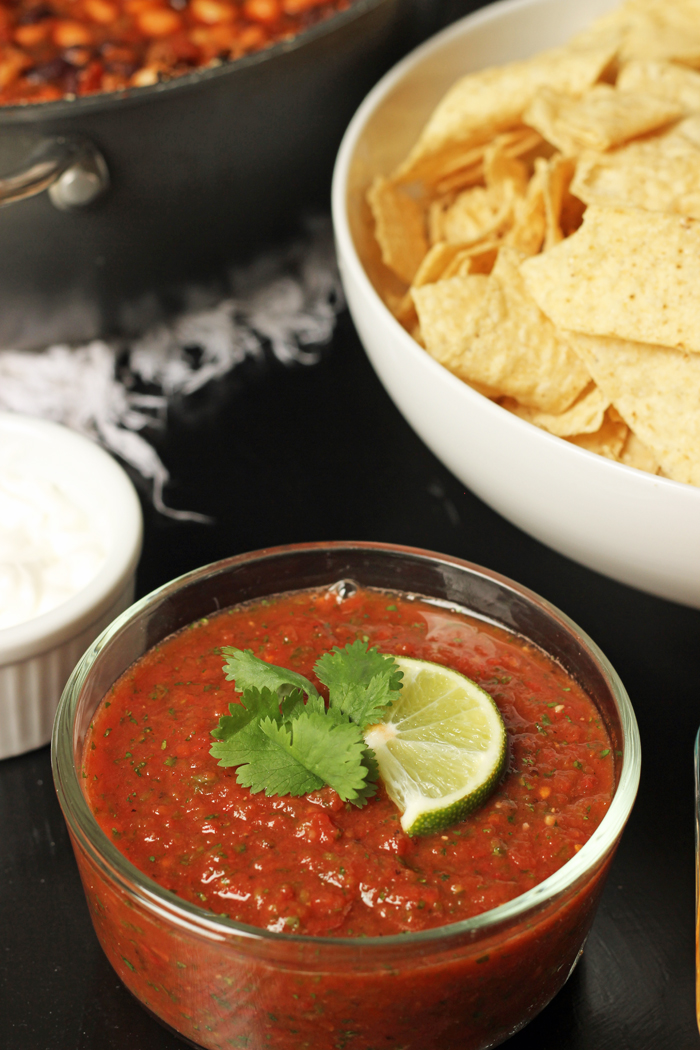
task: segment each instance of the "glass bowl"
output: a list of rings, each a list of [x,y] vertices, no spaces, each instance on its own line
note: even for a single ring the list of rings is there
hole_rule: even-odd
[[[561,988],[575,965],[592,922],[613,854],[634,801],[640,773],[640,743],[635,717],[623,685],[602,652],[567,617],[538,596],[506,578],[453,557],[389,544],[340,542],[275,548],[234,557],[189,573],[147,596],[113,622],[86,652],[64,690],[53,732],[53,771],[58,795],[69,829],[95,929],[107,957],[127,987],[155,1017],[193,1045],[209,1048],[348,1050],[476,1050],[497,1045],[528,1022]],[[606,816],[584,847],[551,877],[509,902],[471,919],[421,932],[374,938],[323,938],[276,933],[217,917],[165,890],[128,862],[101,831],[84,798],[78,771],[84,737],[97,706],[114,681],[153,645],[192,621],[236,603],[289,590],[330,585],[344,579],[452,603],[537,644],[582,685],[603,715],[617,755],[615,794]]]

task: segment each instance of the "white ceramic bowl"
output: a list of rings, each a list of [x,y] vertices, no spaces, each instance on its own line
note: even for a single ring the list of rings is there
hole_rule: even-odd
[[[351,314],[374,368],[395,403],[427,445],[460,480],[505,517],[554,549],[615,579],[666,598],[700,608],[700,489],[625,467],[574,446],[528,424],[481,396],[433,360],[404,330],[385,307],[370,280],[373,253],[364,193],[376,174],[388,174],[407,153],[436,103],[459,76],[482,67],[521,59],[566,41],[572,34],[617,3],[612,0],[504,0],[457,22],[409,55],[379,82],[359,109],[347,131],[337,159],[333,188],[333,215],[339,263]]]
[[[142,544],[142,517],[138,499],[130,479],[114,459],[91,441],[60,425],[25,416],[0,412],[0,442],[5,450],[16,448],[21,455],[38,461],[37,476],[54,481],[72,502],[88,514],[107,550],[106,559],[90,582],[58,606],[17,625],[0,629],[0,760],[46,744],[50,738],[55,709],[65,683],[82,653],[100,632],[133,601],[135,572]]]

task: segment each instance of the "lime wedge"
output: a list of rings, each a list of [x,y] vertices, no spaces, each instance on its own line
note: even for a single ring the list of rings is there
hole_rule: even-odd
[[[449,668],[422,660],[396,656],[395,661],[404,675],[400,697],[388,708],[383,722],[368,727],[364,733],[365,740],[375,753],[380,773],[388,794],[402,812],[401,823],[404,832],[413,836],[436,832],[460,820],[484,801],[495,787],[504,769],[507,753],[506,729],[497,707],[492,698],[472,680]]]

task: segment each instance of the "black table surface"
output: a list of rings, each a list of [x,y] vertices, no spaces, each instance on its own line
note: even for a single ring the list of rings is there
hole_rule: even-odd
[[[700,717],[700,613],[647,595],[611,581],[545,548],[490,510],[436,460],[396,410],[373,373],[347,315],[341,315],[334,340],[314,367],[285,368],[273,361],[246,365],[175,409],[158,447],[176,479],[167,492],[173,505],[204,511],[216,519],[212,525],[178,523],[161,517],[144,501],[147,533],[138,578],[139,595],[185,571],[221,557],[269,545],[309,540],[364,539],[409,544],[461,556],[517,579],[562,608],[600,644],[624,680],[635,707],[642,735],[643,771],[638,799],[613,865],[603,900],[580,965],[554,1001],[508,1044],[515,1050],[682,1050],[698,1046],[694,1001],[693,737]],[[67,834],[52,785],[47,748],[0,763],[0,1046],[5,1050],[173,1050],[184,1045],[150,1018],[123,987],[105,959],[93,933]]]
[[[462,557],[516,579],[559,606],[596,640],[615,666],[633,699],[642,737],[643,769],[638,799],[614,862],[600,908],[581,962],[565,987],[542,1013],[507,1044],[514,1050],[689,1050],[700,1045],[695,1017],[693,796],[693,741],[700,717],[700,613],[641,593],[605,578],[549,550],[494,513],[441,465],[401,417],[374,375],[347,315],[341,315],[334,338],[316,366],[285,368],[273,359],[251,361],[172,409],[166,432],[151,436],[174,478],[166,494],[171,504],[212,515],[212,525],[180,523],[157,515],[144,492],[145,542],[136,585],[139,596],[185,571],[226,556],[275,544],[328,539],[374,540],[413,545]],[[148,1016],[121,984],[104,957],[93,932],[68,837],[52,785],[48,748],[0,762],[0,1050],[174,1050],[185,1045]],[[442,0],[445,20],[479,4],[465,0]]]

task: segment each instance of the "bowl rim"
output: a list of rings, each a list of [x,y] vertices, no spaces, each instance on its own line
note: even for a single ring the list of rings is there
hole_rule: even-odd
[[[234,935],[260,944],[311,945],[322,951],[346,951],[353,948],[371,952],[396,946],[451,947],[451,942],[470,934],[496,932],[532,909],[551,903],[604,861],[616,845],[634,804],[640,778],[641,748],[638,728],[631,702],[621,680],[597,644],[562,611],[534,592],[503,575],[454,556],[397,544],[363,541],[330,541],[283,545],[240,554],[193,570],[159,587],[126,610],[107,627],[78,662],[63,692],[54,723],[51,752],[53,778],[61,807],[69,829],[112,882],[117,881],[122,891],[171,923],[218,941]],[[615,701],[620,716],[622,757],[619,781],[609,808],[597,829],[575,856],[542,882],[504,904],[468,919],[416,932],[372,937],[329,937],[280,933],[217,916],[165,889],[134,866],[105,835],[90,810],[81,787],[74,759],[74,718],[83,685],[95,659],[123,627],[144,612],[190,584],[227,571],[245,563],[281,557],[304,550],[365,551],[417,557],[466,570],[470,575],[484,577],[514,592],[571,632],[599,668]]]
[[[51,421],[19,413],[0,412],[0,436],[11,433],[30,439],[37,436],[42,443],[48,441],[65,449],[66,457],[82,473],[99,472],[110,493],[108,511],[113,524],[110,548],[102,566],[88,584],[63,602],[44,613],[12,626],[0,629],[0,667],[40,655],[78,634],[99,619],[123,590],[136,569],[142,545],[143,525],[140,503],[132,482],[124,470],[111,455],[90,439],[69,428]]]
[[[346,267],[362,294],[382,315],[405,354],[410,355],[418,367],[442,374],[471,410],[477,409],[495,416],[514,429],[514,434],[533,443],[542,442],[552,450],[561,451],[564,443],[562,439],[508,412],[460,379],[428,354],[409,334],[392,314],[373,285],[360,259],[350,227],[348,212],[348,179],[360,139],[368,122],[396,86],[425,60],[431,57],[456,37],[469,33],[482,25],[499,21],[520,9],[540,6],[549,0],[498,0],[465,16],[434,35],[406,55],[381,78],[364,99],[351,120],[341,141],[334,168],[331,193],[331,207],[336,249],[342,273]],[[685,498],[700,500],[700,488],[659,475],[652,475],[567,442],[567,458],[581,458],[597,465],[596,469],[614,482],[623,471],[632,484],[645,488],[648,493],[655,489],[686,492]],[[558,0],[563,5],[570,0]]]
[[[191,72],[155,84],[81,96],[72,99],[62,98],[50,101],[18,103],[9,105],[0,105],[0,124],[30,124],[38,121],[71,116],[76,113],[101,111],[115,106],[142,102],[190,87],[194,88],[211,80],[230,76],[273,59],[280,55],[293,52],[337,30],[390,0],[352,0],[350,7],[335,13],[288,39],[279,40],[268,47],[215,66],[208,65],[199,67]]]

